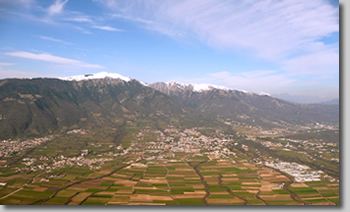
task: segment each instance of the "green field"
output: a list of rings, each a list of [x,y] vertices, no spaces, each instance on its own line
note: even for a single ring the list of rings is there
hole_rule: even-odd
[[[257,151],[251,145],[249,152],[238,147],[242,144],[233,145],[229,143],[214,150],[219,151],[224,148],[230,149],[231,154],[225,155],[211,154],[212,149],[192,152],[181,149],[173,152],[169,147],[178,133],[168,134],[174,139],[157,146],[166,136],[161,137],[161,132],[152,128],[148,123],[141,121],[133,125],[127,125],[124,136],[119,141],[115,140],[114,129],[93,128],[86,134],[69,134],[57,136],[54,140],[36,148],[6,168],[0,166],[0,182],[5,182],[6,186],[0,187],[0,204],[9,205],[29,205],[33,204],[50,205],[162,205],[339,205],[339,183],[323,178],[317,182],[295,183],[291,177],[278,170],[267,167],[257,160],[253,160]],[[283,157],[300,157],[300,153],[292,151],[286,153]],[[32,165],[25,165],[24,157],[33,161]],[[276,150],[276,156],[281,155],[284,150],[281,148]],[[188,137],[197,139],[201,136],[192,135]],[[146,129],[137,129],[134,125],[142,126]],[[183,139],[184,145],[189,149],[187,141]],[[206,133],[216,133],[217,128]],[[192,143],[194,149],[198,148],[196,143]],[[265,159],[271,159],[267,157],[259,157]]]

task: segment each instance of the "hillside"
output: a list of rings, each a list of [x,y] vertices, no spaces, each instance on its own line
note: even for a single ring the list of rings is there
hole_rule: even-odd
[[[144,86],[135,80],[125,81],[119,79],[106,78],[84,81],[67,81],[56,79],[24,79],[26,80],[12,79],[4,80],[0,81],[0,111],[1,116],[0,125],[0,139],[10,138],[16,136],[45,134],[69,129],[73,127],[100,126],[112,126],[124,117],[136,118],[136,116],[152,116],[158,114],[167,114],[167,116],[177,116],[183,114],[183,110],[180,105],[167,96],[151,88]]]
[[[324,124],[339,125],[339,109],[338,105],[312,104],[297,104],[263,95],[228,89],[223,87],[208,85],[187,85],[175,82],[167,83],[157,83],[149,85],[120,75],[111,75],[104,74],[78,76],[62,79],[8,79],[0,81],[0,139],[4,139],[19,136],[32,136],[57,132],[63,132],[70,129],[80,127],[111,127],[129,120],[143,120],[147,122],[151,122],[160,129],[170,124],[193,126],[215,126],[227,119],[247,125],[251,125],[267,127],[286,127],[296,125],[307,125]]]
[[[243,121],[252,124],[257,124],[269,126],[285,124],[298,124],[305,125],[318,122],[325,123],[338,124],[339,120],[339,110],[338,106],[334,105],[308,104],[298,104],[271,97],[268,95],[251,93],[242,91],[232,90],[226,88],[208,87],[199,91],[194,89],[195,85],[186,85],[178,83],[155,83],[150,86],[166,94],[185,105],[193,109],[196,114],[203,113],[213,118],[221,116],[239,121]]]

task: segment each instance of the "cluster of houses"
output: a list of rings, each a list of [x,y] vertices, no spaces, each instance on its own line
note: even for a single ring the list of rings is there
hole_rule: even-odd
[[[182,132],[173,128],[164,130],[164,133],[158,130],[145,129],[136,135],[136,139],[132,141],[130,147],[124,149],[121,145],[114,149],[123,150],[118,153],[111,151],[96,156],[109,156],[107,157],[87,158],[89,151],[88,149],[81,149],[80,156],[72,157],[66,157],[62,155],[50,158],[43,156],[37,159],[33,158],[24,158],[22,162],[26,167],[17,168],[19,171],[30,170],[34,171],[39,170],[44,170],[48,171],[66,166],[78,165],[79,166],[87,166],[91,169],[98,169],[103,163],[114,160],[116,157],[131,154],[137,154],[142,155],[147,152],[152,153],[160,153],[166,151],[168,155],[164,154],[160,154],[143,159],[150,161],[154,160],[174,157],[176,152],[192,153],[199,156],[207,155],[210,158],[227,158],[231,155],[237,155],[226,147],[233,142],[235,146],[240,145],[245,151],[249,151],[249,146],[235,142],[232,137],[228,137],[217,130],[214,136],[206,136],[199,132],[198,128],[186,129]],[[294,177],[296,182],[304,182],[319,181],[323,171],[310,171],[310,167],[294,163],[274,161],[272,162],[265,162],[266,166],[282,171]],[[5,140],[0,143],[0,157],[10,157],[13,153],[21,151],[25,149],[34,147],[54,138],[53,136],[48,136],[43,138],[29,139],[21,142],[18,140]],[[294,147],[290,144],[296,143],[321,150],[327,144],[313,144],[307,141],[302,141],[286,139],[289,143],[285,145],[268,141],[261,142],[265,147]],[[147,147],[139,146],[137,140],[144,140],[145,132],[149,132],[157,134],[157,139],[153,142],[146,142]],[[72,130],[67,134],[76,133],[84,134],[85,132],[81,130]],[[90,144],[96,147],[100,147],[100,144]],[[134,165],[144,167],[142,163]],[[127,124],[132,126],[132,122]],[[336,161],[336,157],[331,159]],[[51,161],[49,165],[47,161]]]
[[[281,171],[293,176],[296,182],[303,182],[320,181],[321,174],[325,173],[324,172],[320,170],[316,171],[310,171],[310,167],[309,167],[305,165],[301,165],[297,163],[281,162],[265,162],[265,166],[267,166]]]
[[[82,134],[86,134],[86,132],[80,129],[73,129],[75,130],[68,131],[67,134],[74,134],[72,133],[79,134],[77,133]]]
[[[84,157],[86,151],[82,150],[82,156],[74,157],[68,157],[61,155],[52,158],[52,162],[49,164],[46,162],[42,162],[45,161],[50,160],[50,158],[44,157],[40,157],[39,161],[35,158],[23,158],[21,163],[25,165],[25,167],[15,167],[16,171],[33,171],[44,170],[50,172],[50,171],[55,169],[60,168],[67,166],[71,166],[75,165],[82,166],[87,166],[91,169],[96,169],[100,168],[100,166],[106,162],[114,160],[114,159],[110,157],[104,158],[97,158],[89,159]]]
[[[29,139],[21,141],[18,139],[14,140],[10,139],[1,141],[0,144],[0,157],[2,157],[6,158],[11,157],[15,154],[27,149],[32,148],[45,142],[53,139],[55,137],[51,135],[49,136],[45,136],[47,137]]]
[[[283,145],[279,142],[263,141],[265,142],[261,142],[262,145],[266,147],[282,147]]]
[[[213,155],[225,158],[229,155],[235,155],[237,154],[226,148],[227,144],[234,141],[233,139],[224,139],[218,130],[216,133],[218,137],[210,137],[203,135],[194,128],[190,129],[186,129],[182,132],[178,132],[178,130],[172,129],[166,129],[167,136],[160,131],[156,131],[159,135],[157,138],[157,142],[147,142],[148,146],[146,151],[151,152],[168,150],[172,152],[181,152],[199,154],[203,150],[206,152],[203,154]],[[176,136],[179,139],[175,139]]]

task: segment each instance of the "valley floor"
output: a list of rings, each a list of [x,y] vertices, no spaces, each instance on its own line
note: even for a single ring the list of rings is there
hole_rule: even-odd
[[[50,205],[339,205],[339,175],[333,174],[335,163],[334,158],[339,158],[339,150],[337,145],[328,145],[311,140],[307,142],[285,137],[266,137],[259,132],[241,128],[233,135],[217,129],[194,128],[188,129],[169,128],[162,131],[145,127],[141,129],[130,124],[126,128],[127,134],[120,140],[114,140],[115,136],[112,129],[104,129],[74,130],[64,134],[51,136],[39,139],[25,139],[26,143],[11,141],[2,142],[0,177],[0,204],[9,205],[29,205],[33,204]],[[331,164],[326,170],[322,164]],[[293,160],[294,156],[300,160]]]

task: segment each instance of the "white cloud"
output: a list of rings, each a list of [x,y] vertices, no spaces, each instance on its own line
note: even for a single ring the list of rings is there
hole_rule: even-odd
[[[51,15],[60,14],[63,10],[64,5],[69,1],[67,0],[56,0],[55,3],[48,8],[48,13]]]
[[[47,40],[60,43],[70,45],[71,45],[73,44],[59,39],[57,39],[50,37],[43,36],[39,36],[39,38],[46,40]]]
[[[253,71],[240,73],[241,76],[242,74],[242,77],[249,78],[256,78],[258,77],[265,76],[267,75],[276,73],[276,71],[269,70],[266,70],[262,71]],[[226,72],[220,72],[223,73],[228,73]]]
[[[65,17],[61,20],[67,21],[79,23],[92,23],[95,21],[93,21],[91,16],[87,15],[84,13],[77,11],[66,10],[64,11],[64,15]]]
[[[86,17],[74,17],[70,18],[66,18],[63,20],[76,22],[83,23],[90,23],[94,22],[90,19]]]
[[[252,54],[270,61],[278,62],[296,54],[310,54],[310,46],[314,45],[319,39],[339,31],[339,9],[331,5],[325,0],[234,0],[175,0],[161,1],[153,0],[141,1],[95,0],[93,1],[101,3],[116,13],[115,17],[129,20],[142,24],[144,28],[151,29],[170,36],[188,36],[196,38],[215,48],[220,48],[231,49],[235,51],[249,51],[246,53]]]
[[[93,34],[91,32],[82,27],[78,26],[76,26],[72,27],[86,34]]]
[[[108,26],[92,26],[92,28],[101,29],[99,30],[113,31],[117,31],[121,32],[125,30],[122,30]]]
[[[137,22],[139,22],[145,24],[153,24],[153,22],[149,20],[142,19],[137,17],[134,17],[122,14],[112,14],[111,17],[116,18],[120,18],[126,20]]]
[[[13,63],[0,63],[0,66],[8,66],[15,65]]]
[[[323,75],[333,75],[339,73],[339,52],[337,48],[324,48],[317,51],[313,52],[309,54],[302,55],[282,62],[282,69],[292,74],[299,74],[306,75],[304,74]]]
[[[30,59],[44,61],[53,63],[64,64],[72,65],[81,67],[92,68],[105,68],[102,66],[94,64],[90,64],[77,60],[70,59],[56,56],[46,53],[40,54],[36,54],[28,52],[7,52],[9,53],[5,53],[5,55]]]

